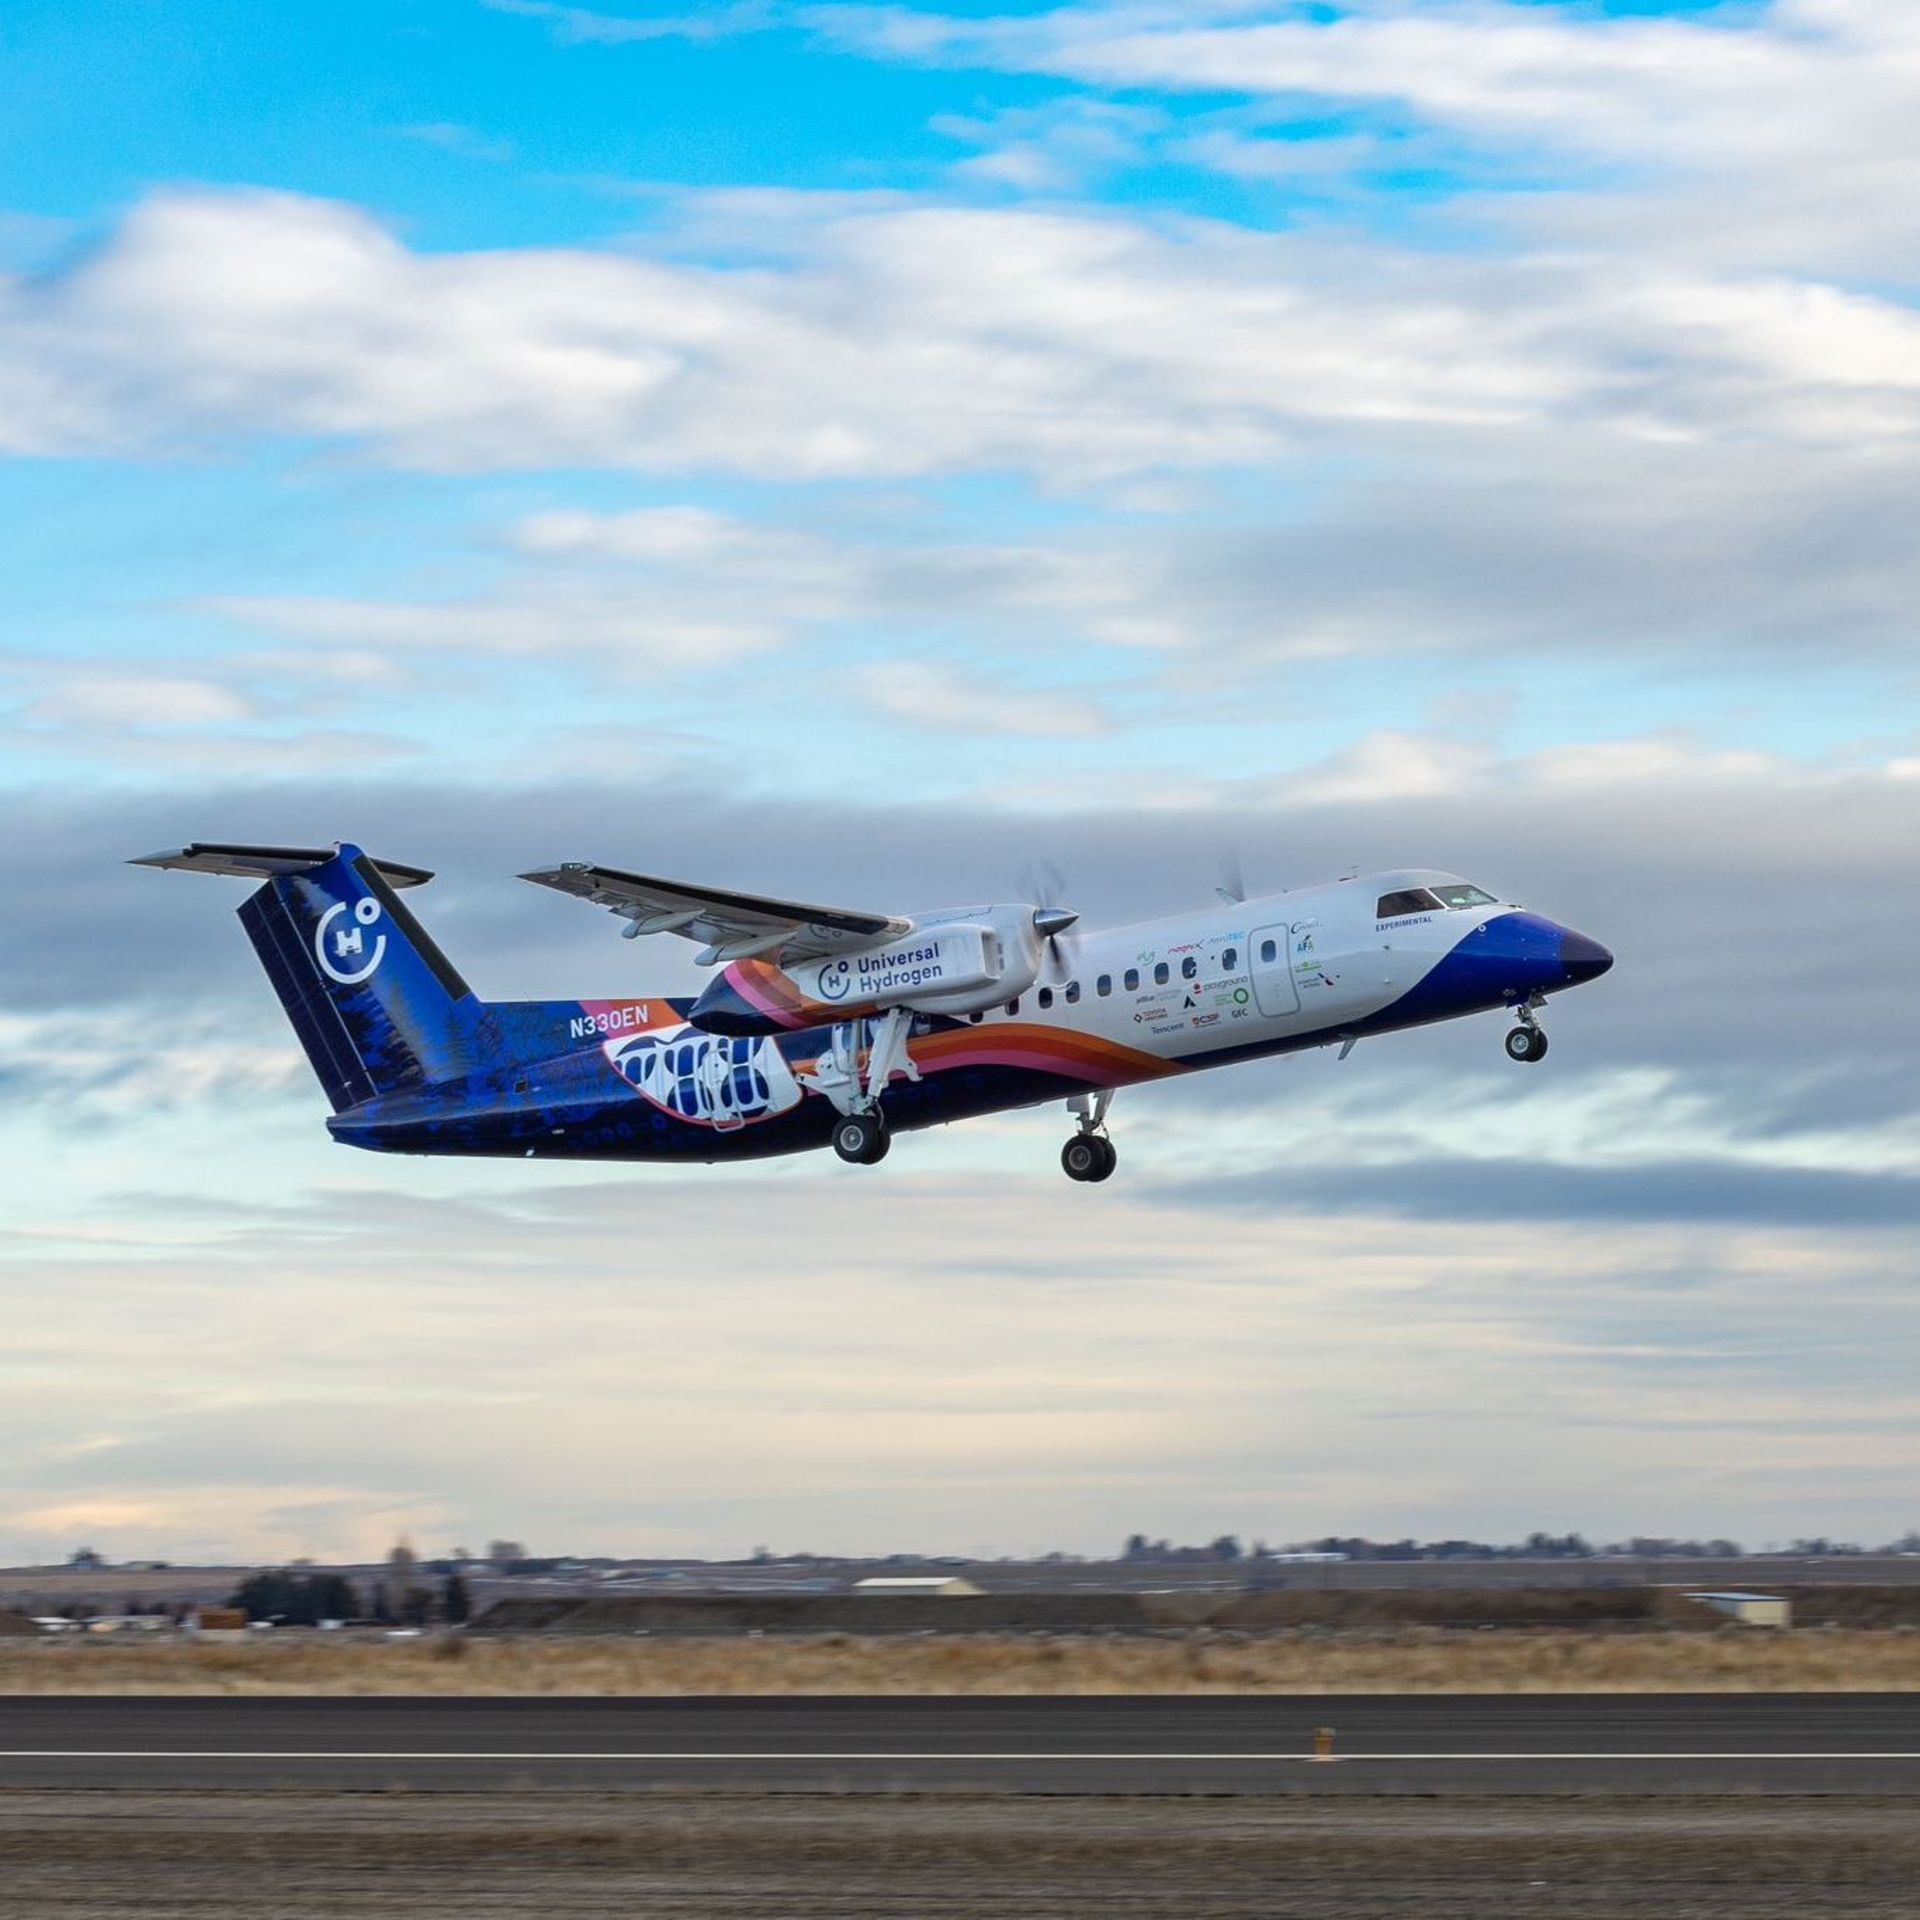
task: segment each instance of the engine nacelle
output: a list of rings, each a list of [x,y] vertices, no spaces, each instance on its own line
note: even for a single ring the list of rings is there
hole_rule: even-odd
[[[1029,906],[1015,905],[928,920],[900,939],[865,950],[782,966],[756,958],[732,962],[700,997],[687,1018],[709,1032],[732,1035],[763,1035],[871,1017],[894,1007],[961,1017],[1024,993],[1036,977],[1040,951]]]

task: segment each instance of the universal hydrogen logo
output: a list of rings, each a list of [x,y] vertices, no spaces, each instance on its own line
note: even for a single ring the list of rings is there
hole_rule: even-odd
[[[368,951],[365,932],[379,921],[382,911],[379,901],[365,896],[352,905],[353,925],[335,927],[335,922],[348,911],[348,902],[335,902],[321,917],[314,936],[314,954],[324,974],[338,985],[358,985],[370,978],[383,960],[387,942],[384,932],[376,934]],[[367,956],[360,966],[351,969],[344,963],[358,958],[365,952]]]

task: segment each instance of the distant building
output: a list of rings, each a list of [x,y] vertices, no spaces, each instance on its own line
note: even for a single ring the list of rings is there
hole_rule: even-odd
[[[853,1583],[852,1592],[863,1595],[913,1597],[957,1597],[980,1596],[985,1590],[966,1578],[956,1575],[937,1576],[878,1576],[862,1579]]]
[[[246,1638],[248,1630],[248,1616],[244,1607],[202,1606],[194,1609],[187,1617],[185,1631],[197,1638],[220,1641],[237,1641]]]
[[[1767,1628],[1786,1628],[1791,1626],[1791,1601],[1784,1597],[1742,1592],[1694,1592],[1690,1598],[1743,1625]]]

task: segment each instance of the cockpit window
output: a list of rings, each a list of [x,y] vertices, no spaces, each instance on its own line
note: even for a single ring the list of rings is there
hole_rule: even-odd
[[[1441,905],[1426,889],[1407,889],[1380,896],[1375,916],[1381,920],[1434,911]]]
[[[1494,896],[1477,887],[1463,883],[1437,886],[1431,890],[1448,909],[1459,909],[1477,907],[1496,903]]]

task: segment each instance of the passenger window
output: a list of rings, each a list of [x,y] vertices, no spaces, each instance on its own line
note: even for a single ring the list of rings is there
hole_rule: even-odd
[[[1140,974],[1136,968],[1129,968],[1124,971],[1123,982],[1126,991],[1136,991],[1140,985]]]
[[[1423,889],[1408,889],[1382,896],[1377,903],[1376,916],[1380,920],[1433,911],[1439,904],[1431,894]]]
[[[1261,943],[1260,952],[1260,959],[1263,964],[1273,964],[1277,958],[1277,952],[1276,943],[1269,938]]]
[[[1100,997],[1107,997],[1111,994],[1112,986],[1112,977],[1108,974],[1103,974],[1097,977],[1096,990]]]
[[[1182,959],[1181,968],[1182,977],[1187,980],[1194,980],[1198,975],[1199,969],[1198,960],[1194,956],[1190,955]]]
[[[1044,1011],[1051,1008],[1054,996],[1051,988],[1043,987],[1038,990],[1037,999],[1039,1008]]]
[[[1081,996],[1080,982],[1075,980],[1069,982],[1065,989],[1065,999],[1068,1004],[1077,1004]]]
[[[1155,985],[1166,985],[1170,977],[1169,964],[1163,961],[1155,964],[1153,974]]]
[[[1237,949],[1230,946],[1222,950],[1221,959],[1223,971],[1229,973],[1235,971],[1237,964]]]

